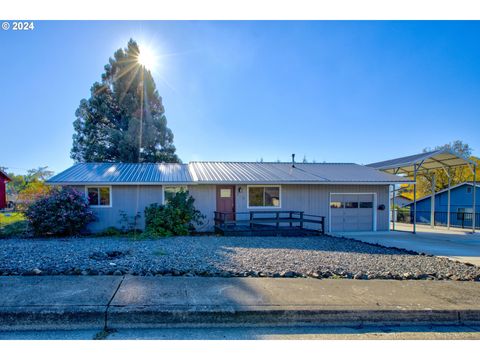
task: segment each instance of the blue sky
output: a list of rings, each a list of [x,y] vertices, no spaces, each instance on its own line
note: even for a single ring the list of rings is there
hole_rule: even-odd
[[[293,21],[289,22],[167,21],[145,22],[37,21],[34,31],[0,31],[1,54],[0,59],[1,90],[0,103],[1,140],[0,165],[21,174],[31,167],[47,166],[58,173],[73,163],[69,156],[72,141],[74,114],[82,98],[88,97],[91,85],[98,80],[109,57],[132,38],[155,48],[160,57],[154,76],[158,90],[163,98],[170,127],[174,132],[177,151],[183,161],[202,160],[288,161],[292,152],[311,161],[367,163],[420,152],[424,147],[432,147],[460,139],[470,144],[479,155],[480,146],[480,22],[379,22]]]

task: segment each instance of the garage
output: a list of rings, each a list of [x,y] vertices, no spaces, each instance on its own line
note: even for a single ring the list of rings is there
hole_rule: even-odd
[[[362,231],[375,231],[374,220],[374,194],[370,193],[360,193],[356,194],[344,193],[338,193],[330,195],[330,208],[331,232]]]

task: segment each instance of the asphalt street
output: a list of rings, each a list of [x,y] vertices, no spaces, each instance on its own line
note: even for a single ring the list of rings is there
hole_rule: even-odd
[[[443,340],[480,339],[480,327],[464,326],[416,326],[394,327],[389,326],[351,327],[311,327],[299,326],[297,327],[180,327],[149,329],[120,329],[116,331],[106,332],[101,329],[50,331],[0,331],[0,340],[133,340]]]

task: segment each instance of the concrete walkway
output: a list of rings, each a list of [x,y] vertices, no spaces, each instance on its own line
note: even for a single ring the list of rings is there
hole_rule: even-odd
[[[81,329],[105,327],[120,329],[170,326],[227,325],[239,326],[250,325],[287,325],[298,324],[321,325],[414,324],[480,324],[480,282],[434,281],[340,280],[253,278],[150,277],[80,276],[39,276],[35,277],[0,277],[0,330],[27,329]]]
[[[403,224],[395,224],[398,231],[382,232],[339,233],[335,235],[356,239],[365,242],[415,251],[421,253],[425,253],[433,255],[446,257],[463,262],[469,263],[480,266],[480,233],[477,232],[473,234],[469,231],[463,231],[460,229],[452,229],[450,230],[438,228],[432,229],[427,226],[417,225],[417,234],[411,233],[412,226]]]

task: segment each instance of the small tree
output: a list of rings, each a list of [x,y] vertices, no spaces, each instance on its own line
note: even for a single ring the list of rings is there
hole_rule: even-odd
[[[193,197],[189,195],[188,191],[181,191],[176,194],[166,205],[152,204],[145,209],[146,236],[160,236],[187,235],[195,229],[195,224],[199,225],[203,224],[204,215],[194,207],[194,201]]]
[[[35,235],[68,235],[70,236],[78,234],[85,229],[86,225],[95,219],[93,212],[89,207],[88,202],[84,194],[70,188],[55,188],[47,195],[38,199],[29,206],[25,213],[28,220]]]

